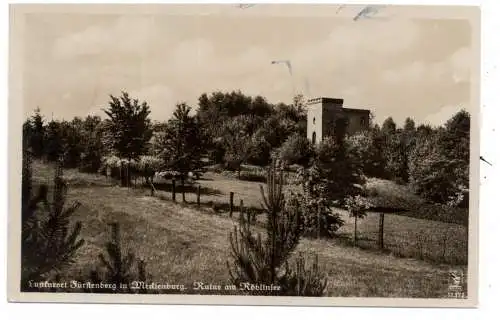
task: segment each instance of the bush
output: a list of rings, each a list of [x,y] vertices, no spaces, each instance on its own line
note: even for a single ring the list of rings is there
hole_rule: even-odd
[[[320,143],[317,149],[312,168],[314,177],[315,175],[317,180],[322,182],[325,194],[328,198],[334,204],[342,205],[346,197],[359,194],[363,192],[363,186],[365,183],[365,177],[363,173],[362,167],[359,162],[355,159],[354,155],[348,152],[347,143],[339,142],[332,138],[328,137]]]
[[[384,178],[385,176],[385,164],[381,142],[379,137],[377,137],[375,133],[365,131],[348,137],[346,141],[348,147],[348,152],[351,156],[360,166],[366,176]]]
[[[313,155],[313,149],[312,145],[308,139],[304,136],[298,133],[295,133],[290,136],[287,139],[277,151],[277,156],[279,160],[283,161],[285,165],[291,165],[298,164],[304,166],[308,165]]]
[[[308,169],[302,169],[298,171],[294,182],[301,186],[302,193],[290,193],[290,205],[300,211],[301,215],[301,222],[303,230],[305,236],[312,237],[333,237],[335,233],[344,223],[339,214],[332,210],[332,203],[327,194],[325,182],[321,180],[316,166]]]
[[[263,182],[265,183],[267,179],[265,172],[253,171],[242,171],[239,176],[240,181],[241,180],[253,182]]]
[[[465,195],[469,192],[465,181],[468,177],[468,165],[460,160],[447,158],[440,149],[439,143],[434,139],[419,141],[416,148],[410,157],[409,167],[410,177],[410,185],[415,192],[430,201],[440,203],[454,203],[461,195]],[[458,200],[457,204],[467,202]]]

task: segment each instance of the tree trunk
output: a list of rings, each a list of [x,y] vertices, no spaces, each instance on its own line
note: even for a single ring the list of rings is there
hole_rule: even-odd
[[[380,213],[379,220],[379,235],[378,233],[379,239],[378,238],[379,245],[379,249],[382,250],[384,249],[384,213]]]
[[[354,246],[357,246],[357,222],[358,218],[357,220],[357,215],[354,216],[355,221],[354,226]]]
[[[186,201],[185,196],[185,179],[184,175],[181,176],[181,180],[182,196],[182,200],[185,204]]]

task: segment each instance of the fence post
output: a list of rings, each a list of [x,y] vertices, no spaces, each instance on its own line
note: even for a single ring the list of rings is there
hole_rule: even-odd
[[[230,192],[230,209],[229,216],[232,217],[233,213],[233,206],[234,192]]]
[[[384,249],[384,213],[380,213],[379,218],[379,223],[378,238],[379,248],[380,250]]]
[[[243,222],[245,218],[244,217],[244,211],[243,200],[240,200],[240,208],[239,221],[242,222]]]
[[[181,180],[182,196],[182,201],[185,202],[186,202],[185,195],[185,188],[184,177],[182,177]]]
[[[176,199],[176,183],[175,179],[176,178],[172,179],[172,199],[175,203]]]
[[[240,218],[243,216],[244,212],[244,204],[242,199],[240,199],[240,211],[239,209],[240,213]]]
[[[201,185],[198,185],[197,190],[197,204],[199,208],[201,202],[200,200],[201,190]]]

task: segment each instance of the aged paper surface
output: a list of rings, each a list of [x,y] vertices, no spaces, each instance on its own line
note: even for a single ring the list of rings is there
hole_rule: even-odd
[[[167,304],[473,307],[477,303],[479,96],[479,11],[478,7],[311,5],[15,5],[11,5],[9,130],[10,134],[9,281],[9,301],[30,302],[160,303]]]

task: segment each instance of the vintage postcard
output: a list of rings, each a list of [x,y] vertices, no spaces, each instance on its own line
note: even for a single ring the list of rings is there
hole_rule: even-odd
[[[477,303],[479,118],[480,14],[479,7],[309,4],[20,5],[10,7],[10,128],[8,297],[11,302],[76,302],[241,305],[364,306],[475,307]]]

